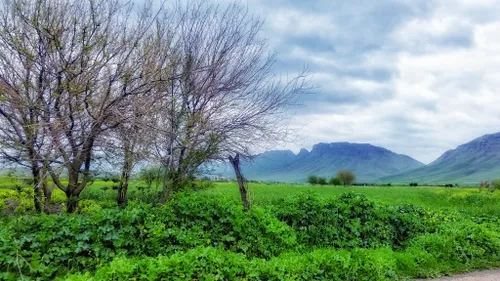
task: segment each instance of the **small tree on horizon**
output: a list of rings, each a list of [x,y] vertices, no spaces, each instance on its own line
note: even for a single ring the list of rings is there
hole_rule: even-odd
[[[313,175],[309,175],[311,176],[308,176],[307,181],[309,184],[314,185],[318,184],[319,183],[318,180],[319,180],[317,176]]]
[[[329,182],[330,185],[338,186],[343,184],[342,183],[341,180],[337,177],[332,177]]]
[[[319,177],[317,183],[322,186],[327,184],[327,182],[325,178],[323,177]]]
[[[345,185],[350,185],[355,181],[356,177],[354,173],[352,171],[348,170],[339,170],[337,174],[337,177],[340,181],[342,185],[347,186]]]

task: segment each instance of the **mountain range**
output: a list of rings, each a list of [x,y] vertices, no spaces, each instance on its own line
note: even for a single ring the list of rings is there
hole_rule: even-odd
[[[363,144],[343,142],[338,142],[334,143],[321,143],[314,145],[311,151],[303,149],[297,154],[289,150],[280,150],[268,151],[258,155],[251,161],[247,162],[242,165],[242,170],[246,178],[253,180],[270,181],[293,182],[304,182],[310,174],[330,178],[335,176],[338,170],[344,169],[351,170],[356,174],[358,182],[371,182],[381,177],[387,176],[403,172],[425,166],[422,163],[406,155],[398,154],[384,148],[368,144]],[[227,167],[224,169],[219,168],[218,172],[225,176],[232,177],[232,170]]]
[[[315,175],[329,178],[335,176],[338,170],[345,169],[353,171],[357,177],[357,182],[404,183],[412,182],[433,184],[446,183],[474,184],[486,180],[492,180],[500,177],[500,133],[482,136],[447,152],[431,163],[426,165],[408,156],[395,153],[387,149],[369,144],[350,143],[346,142],[318,143],[309,151],[303,148],[297,155],[289,150],[278,150],[268,151],[255,156],[252,161],[242,163],[242,170],[246,178],[252,180],[290,182],[305,182],[309,175]],[[233,178],[233,173],[229,166],[218,166],[215,170],[215,174]]]
[[[459,146],[456,149],[448,150],[436,160],[426,166],[379,179],[382,182],[391,182],[406,183],[410,182],[427,183],[454,183],[475,184],[484,181],[489,181],[500,178],[500,133],[495,133],[482,136]]]

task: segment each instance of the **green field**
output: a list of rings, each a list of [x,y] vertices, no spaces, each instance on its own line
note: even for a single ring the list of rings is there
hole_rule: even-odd
[[[34,213],[30,187],[4,177],[0,183],[0,210],[3,216],[0,223],[0,280],[315,280],[405,280],[437,276],[485,268],[500,267],[500,193],[474,188],[412,187],[403,186],[353,187],[250,183],[249,188],[253,206],[249,213],[243,212],[236,183],[202,183],[203,189],[178,193],[168,205],[157,205],[157,196],[160,187],[142,188],[143,182],[133,180],[129,192],[129,207],[122,209],[115,207],[116,193],[111,182],[96,181],[83,192],[77,214],[42,215]],[[65,195],[60,191],[55,189],[52,203],[64,205]]]
[[[312,192],[324,198],[330,198],[346,192],[353,192],[363,194],[378,201],[393,205],[410,204],[429,208],[459,212],[472,215],[500,216],[500,192],[492,193],[485,190],[480,191],[477,187],[448,188],[440,187],[379,186],[375,187],[353,186],[349,187],[337,186],[319,186],[284,184],[254,184],[250,183],[250,188],[255,204],[266,204],[278,199],[298,194],[304,192]],[[203,193],[210,196],[228,196],[232,198],[239,198],[239,192],[236,183],[218,183],[216,188],[201,191]]]

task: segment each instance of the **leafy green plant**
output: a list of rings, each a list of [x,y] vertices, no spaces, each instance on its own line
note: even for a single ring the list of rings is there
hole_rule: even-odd
[[[325,200],[312,193],[304,193],[278,203],[275,211],[278,218],[290,226],[295,230],[299,243],[314,248],[332,247],[349,249],[358,247],[367,248],[372,248],[384,246],[397,248],[403,246],[408,240],[416,235],[425,231],[422,217],[413,212],[406,212],[378,204],[365,196],[353,193],[345,193],[335,199]]]
[[[271,258],[282,252],[295,249],[297,245],[293,230],[278,220],[270,211],[257,207],[246,214],[237,202],[226,200],[209,200],[191,195],[180,194],[171,204],[160,208],[154,208],[150,206],[133,204],[128,209],[102,209],[92,201],[82,201],[80,207],[82,215],[36,216],[17,217],[1,225],[0,242],[10,245],[0,255],[0,272],[19,277],[18,273],[35,278],[46,280],[72,272],[83,270],[93,270],[100,264],[110,261],[119,254],[130,256],[154,256],[182,251],[201,246],[212,246],[233,252],[242,253],[249,257]]]

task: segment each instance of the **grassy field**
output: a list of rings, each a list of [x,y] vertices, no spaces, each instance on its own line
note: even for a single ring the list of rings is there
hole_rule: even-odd
[[[251,195],[255,204],[263,205],[270,204],[277,199],[283,198],[305,192],[313,192],[324,198],[331,198],[346,192],[353,192],[363,194],[380,202],[392,205],[412,204],[433,209],[441,209],[459,212],[474,215],[488,215],[500,217],[500,191],[492,193],[475,187],[448,188],[440,187],[378,186],[352,186],[348,187],[338,186],[319,186],[284,184],[259,184],[251,183],[249,186]],[[217,183],[215,188],[200,191],[208,196],[227,196],[233,198],[239,198],[239,192],[236,183]]]
[[[449,188],[428,186],[424,187],[394,186],[314,186],[306,184],[249,183],[251,201],[257,205],[268,205],[279,199],[285,198],[305,192],[310,192],[316,194],[325,199],[332,198],[346,192],[353,192],[365,195],[372,199],[391,205],[411,204],[432,209],[437,209],[479,216],[489,216],[500,217],[500,191],[492,192],[481,190],[477,187],[458,187]],[[82,200],[92,200],[102,202],[107,202],[108,206],[112,206],[116,198],[116,190],[111,189],[116,184],[110,181],[106,182],[98,180],[85,189],[81,195]],[[239,200],[239,191],[236,182],[214,182],[210,187],[197,192],[210,197],[227,197],[235,200]],[[146,186],[143,182],[134,179],[129,186],[129,197],[131,201],[153,201],[162,187],[155,183],[150,189],[138,190],[137,186]],[[10,180],[6,177],[0,177],[0,189],[11,189],[14,185],[23,183]],[[64,202],[65,196],[61,191],[56,189],[53,196],[57,202]]]

